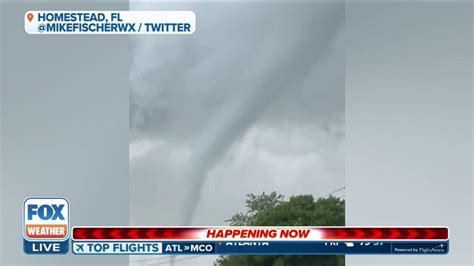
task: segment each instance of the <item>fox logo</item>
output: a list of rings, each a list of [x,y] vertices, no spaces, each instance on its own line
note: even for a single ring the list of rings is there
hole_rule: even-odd
[[[64,216],[62,213],[62,209],[63,209],[65,205],[63,204],[56,204],[48,205],[44,204],[40,206],[36,204],[30,204],[32,205],[28,205],[28,220],[32,220],[34,215],[36,215],[42,220],[65,220]]]
[[[23,208],[24,224],[23,232],[25,239],[46,240],[63,240],[68,238],[69,234],[69,202],[64,198],[29,198],[25,200]]]

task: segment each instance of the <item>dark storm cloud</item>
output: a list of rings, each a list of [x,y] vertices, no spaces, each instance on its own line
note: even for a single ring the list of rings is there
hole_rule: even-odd
[[[197,32],[191,36],[140,36],[133,39],[132,66],[130,75],[131,85],[131,114],[132,146],[145,140],[160,146],[160,152],[154,151],[141,167],[131,166],[135,174],[150,171],[150,163],[159,169],[158,178],[173,183],[171,179],[186,181],[181,188],[185,190],[179,203],[183,204],[181,223],[190,223],[199,201],[202,188],[208,174],[229,148],[251,128],[260,125],[275,127],[288,120],[296,126],[315,123],[329,129],[333,119],[340,119],[343,108],[343,71],[339,70],[341,57],[335,56],[333,62],[326,59],[344,22],[344,6],[339,4],[300,4],[296,5],[278,4],[271,5],[251,4],[213,4],[185,8],[194,10],[197,17]],[[174,171],[168,159],[157,159],[181,146],[187,155],[181,158],[187,163]],[[145,149],[155,149],[145,142]]]

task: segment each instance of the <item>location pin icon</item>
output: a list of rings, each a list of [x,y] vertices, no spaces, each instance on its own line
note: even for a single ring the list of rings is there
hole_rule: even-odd
[[[30,23],[34,17],[34,15],[32,13],[28,13],[27,15],[27,19],[28,19]]]

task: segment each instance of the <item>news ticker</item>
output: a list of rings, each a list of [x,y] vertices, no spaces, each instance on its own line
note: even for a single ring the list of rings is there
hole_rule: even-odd
[[[31,34],[192,34],[196,29],[196,17],[193,11],[90,11],[73,11],[27,11],[24,15],[24,28],[26,33]]]
[[[195,254],[204,255],[255,254],[267,255],[274,254],[329,255],[348,254],[441,255],[449,253],[449,231],[447,227],[337,227],[287,227],[283,226],[225,227],[214,226],[202,227],[116,227],[104,226],[93,227],[77,226],[70,229],[70,209],[68,200],[64,198],[27,198],[23,205],[23,249],[26,254],[65,254],[70,251],[77,255],[184,255]]]
[[[277,254],[333,255],[344,254],[447,254],[449,246],[448,235],[448,229],[444,227],[412,227],[408,228],[402,227],[74,227],[72,233],[72,252],[79,255],[96,254],[110,255],[114,254],[131,255],[190,255],[194,254],[205,255],[224,255],[237,254],[241,255],[258,254],[264,255]]]
[[[291,242],[269,241],[239,241],[231,242],[227,241],[223,242],[209,241],[202,242],[196,241],[146,241],[142,242],[118,241],[73,241],[73,253],[77,255],[193,255],[354,255],[358,254],[373,255],[395,254],[404,255],[412,254],[427,255],[440,255],[447,254],[449,245],[448,241],[435,241],[393,242],[381,241],[377,242],[371,241],[355,241],[351,242],[337,241],[321,241],[317,242],[309,241],[300,242],[296,241]]]

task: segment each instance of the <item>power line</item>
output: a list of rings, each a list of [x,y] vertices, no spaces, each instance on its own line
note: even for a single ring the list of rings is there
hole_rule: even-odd
[[[341,187],[329,193],[328,193],[321,197],[322,198],[324,198],[333,194],[342,190],[346,188],[344,185],[343,187]]]
[[[179,254],[175,254],[177,255],[160,256],[160,257],[151,258],[147,258],[135,260],[130,260],[130,263],[150,262],[159,262],[164,260],[168,260],[173,257],[179,256]],[[188,257],[180,259],[175,260],[175,262],[187,259],[195,258],[203,256],[201,255],[196,255],[192,257]],[[163,262],[160,264],[165,264],[170,262]],[[151,264],[154,265],[156,264]],[[158,265],[160,265],[159,263]]]
[[[170,255],[168,256],[163,256],[152,258],[146,258],[134,260],[130,260],[131,263],[145,262],[150,261],[158,261],[168,259],[176,255]]]
[[[177,259],[173,262],[176,262],[188,260],[195,259],[201,257],[200,255],[196,255],[196,256],[189,257],[178,259]],[[150,265],[158,265],[169,264],[169,262],[159,262],[161,263],[156,263]]]

